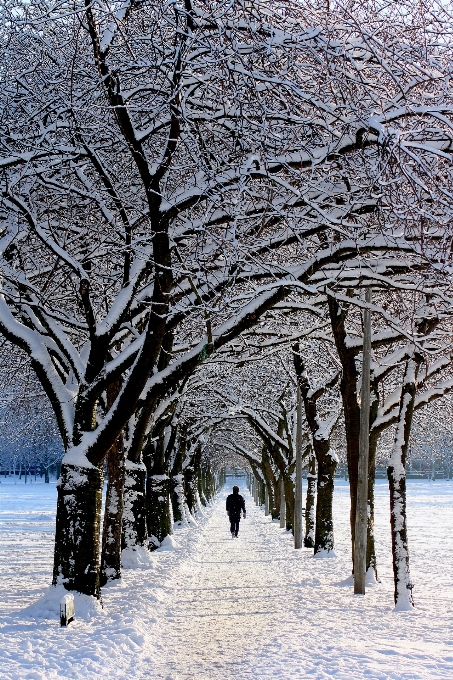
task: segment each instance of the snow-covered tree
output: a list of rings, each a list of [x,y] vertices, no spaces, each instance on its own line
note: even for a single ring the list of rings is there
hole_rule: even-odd
[[[446,27],[431,10],[429,27],[406,5],[337,3],[328,10],[308,2],[157,3],[133,1],[57,3],[47,0],[37,3],[8,2],[1,7],[4,44],[1,66],[1,266],[0,331],[28,356],[54,410],[66,451],[59,488],[54,581],[95,596],[99,591],[99,541],[102,462],[123,436],[127,455],[125,503],[145,496],[142,450],[157,405],[213,353],[256,324],[260,316],[298,289],[316,295],[356,257],[360,261],[390,250],[401,250],[448,265],[448,162],[451,146],[451,105],[445,83],[449,77],[450,49],[441,40],[427,44],[424,35],[440,35]],[[121,378],[121,385],[112,404],[107,391]],[[387,273],[386,261],[378,261],[382,277]],[[443,226],[432,235],[433,217]],[[430,185],[421,179],[435,172]]]

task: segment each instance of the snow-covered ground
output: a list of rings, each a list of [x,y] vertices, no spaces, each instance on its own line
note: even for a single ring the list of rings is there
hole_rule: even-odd
[[[231,540],[223,502],[234,480],[228,479],[228,485],[195,529],[179,529],[174,537],[181,548],[152,554],[150,569],[126,570],[121,583],[103,590],[103,611],[79,598],[76,603],[76,621],[67,628],[60,628],[55,605],[59,596],[46,588],[51,574],[56,493],[54,485],[0,483],[0,678],[14,679],[93,678],[141,678],[149,680],[253,680],[308,678],[437,679],[453,677],[453,537],[453,482],[409,481],[409,532],[416,610],[408,614],[393,612],[388,499],[386,481],[378,481],[376,530],[381,584],[368,589],[366,597],[354,597],[351,586],[342,584],[350,573],[349,544],[347,525],[349,508],[347,483],[336,482],[335,506],[336,559],[316,560],[308,550],[294,551],[290,537],[253,505],[242,478],[240,485],[249,512],[246,520],[242,521],[239,539]]]

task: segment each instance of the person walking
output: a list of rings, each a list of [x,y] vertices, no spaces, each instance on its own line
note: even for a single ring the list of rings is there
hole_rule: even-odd
[[[226,508],[230,521],[230,529],[232,537],[233,538],[238,536],[239,525],[241,517],[241,510],[245,520],[246,516],[245,502],[243,496],[239,494],[239,486],[233,486],[233,493],[228,496],[226,500]]]

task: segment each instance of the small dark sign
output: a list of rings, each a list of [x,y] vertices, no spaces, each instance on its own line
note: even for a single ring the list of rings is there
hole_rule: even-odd
[[[61,599],[60,604],[60,622],[61,626],[67,626],[70,622],[74,620],[75,613],[74,600],[74,596],[71,594],[67,594]]]

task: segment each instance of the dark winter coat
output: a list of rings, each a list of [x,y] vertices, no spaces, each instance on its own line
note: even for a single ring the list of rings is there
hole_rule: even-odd
[[[241,515],[241,509],[245,518],[246,513],[244,498],[238,493],[234,492],[228,496],[226,500],[226,509],[229,515],[230,519],[239,519]]]

